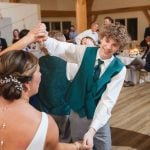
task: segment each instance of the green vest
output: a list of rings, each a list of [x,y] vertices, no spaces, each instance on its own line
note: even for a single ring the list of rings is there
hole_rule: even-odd
[[[107,85],[111,80],[111,78],[120,72],[124,65],[123,64],[119,59],[115,57],[110,64],[99,80],[96,81],[98,82],[94,82],[93,79],[94,69],[97,52],[98,48],[94,47],[88,47],[85,52],[81,65],[74,79],[70,85],[67,92],[66,96],[66,100],[69,102],[71,109],[79,114],[80,117],[85,117],[85,115],[88,119],[92,119],[97,105],[102,95],[105,90]]]
[[[41,78],[41,82],[39,87],[39,91],[37,95],[38,99],[39,109],[49,114],[60,115],[69,115],[70,113],[70,107],[68,103],[64,100],[64,97],[70,82],[67,80],[66,73],[66,62],[63,60],[57,57],[53,56],[44,56],[39,59],[40,70],[42,75]]]

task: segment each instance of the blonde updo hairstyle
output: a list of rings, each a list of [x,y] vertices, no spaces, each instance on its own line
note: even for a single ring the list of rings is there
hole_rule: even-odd
[[[4,97],[5,99],[10,101],[15,100],[21,98],[22,94],[22,91],[25,90],[24,82],[25,83],[26,83],[32,80],[32,77],[34,73],[36,70],[38,63],[38,59],[32,54],[31,53],[20,50],[13,50],[15,51],[11,51],[7,52],[0,56],[0,96]]]

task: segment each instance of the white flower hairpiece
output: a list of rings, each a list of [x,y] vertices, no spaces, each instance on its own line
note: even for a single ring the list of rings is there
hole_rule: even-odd
[[[22,83],[16,79],[16,78],[11,75],[7,76],[9,77],[0,78],[0,85],[3,85],[11,82],[14,83],[15,83],[15,88],[18,90],[22,91],[23,87],[22,88]]]

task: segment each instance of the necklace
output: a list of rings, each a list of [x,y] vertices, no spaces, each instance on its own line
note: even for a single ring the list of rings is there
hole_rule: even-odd
[[[8,122],[6,120],[6,113],[10,108],[6,103],[6,106],[3,102],[1,105],[0,103],[0,111],[2,118],[0,121],[0,150],[4,150],[6,143],[6,138],[5,135],[7,134],[5,134],[7,126],[8,126]],[[18,105],[17,106],[15,106],[16,107],[18,107],[19,104],[20,105],[29,104],[27,100],[26,99],[22,99],[22,101],[16,101],[19,102]],[[14,108],[14,106],[13,107]]]
[[[0,136],[1,134],[0,139],[0,150],[4,150],[4,146],[5,142],[4,134],[7,124],[6,126],[6,122],[4,118],[5,118],[5,116],[2,120],[2,123],[0,125]],[[4,106],[5,107],[0,107],[0,113],[5,113],[8,109],[8,107]],[[1,115],[3,116],[6,114]]]

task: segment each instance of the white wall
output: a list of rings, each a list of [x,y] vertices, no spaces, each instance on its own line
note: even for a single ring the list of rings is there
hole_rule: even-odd
[[[41,9],[44,10],[75,10],[75,1],[77,0],[20,0],[21,3],[30,3],[39,4],[41,5]]]
[[[12,38],[12,33],[13,29],[17,28],[17,29],[21,30],[25,28],[28,29],[30,29],[40,21],[38,20],[41,20],[40,10],[40,6],[36,4],[27,4],[17,3],[19,4],[13,3],[5,3],[1,2],[0,5],[0,14],[1,14],[3,18],[11,18],[11,23],[5,26],[10,26],[11,30],[11,31],[6,32],[7,36],[6,37],[3,33],[2,35],[4,38],[5,36],[8,43],[9,44],[11,44]],[[3,30],[4,26],[3,28],[0,28],[0,30]],[[10,36],[7,35],[9,34]]]

